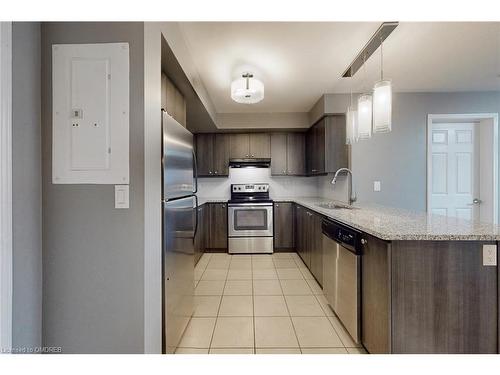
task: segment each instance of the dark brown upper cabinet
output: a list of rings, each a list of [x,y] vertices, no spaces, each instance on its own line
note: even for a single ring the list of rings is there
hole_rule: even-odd
[[[232,134],[229,136],[230,142],[230,158],[234,159],[238,159],[249,158],[250,153],[249,148],[249,134]]]
[[[225,176],[229,175],[229,134],[215,134],[214,143],[213,161],[214,171],[214,175]]]
[[[229,136],[225,134],[200,133],[196,135],[196,152],[198,172],[198,177],[226,177],[229,173]]]
[[[318,175],[336,172],[339,168],[348,167],[348,149],[345,143],[346,136],[345,121],[345,115],[333,115],[324,117],[311,127],[308,131],[306,137],[307,175]]]
[[[271,158],[270,134],[266,133],[252,133],[248,134],[230,134],[230,158],[236,159],[251,158]]]
[[[212,175],[213,161],[213,134],[206,134],[196,134],[196,152],[197,168],[197,172],[199,177],[210,176]]]
[[[294,175],[298,176],[306,174],[305,138],[305,133],[271,133],[271,174],[277,176],[290,175]]]
[[[270,158],[271,156],[270,137],[270,133],[251,133],[249,136],[249,149],[251,158]]]

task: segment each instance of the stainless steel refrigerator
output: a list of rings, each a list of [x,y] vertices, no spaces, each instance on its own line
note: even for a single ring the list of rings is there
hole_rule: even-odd
[[[170,353],[174,352],[189,321],[193,312],[194,278],[194,239],[197,229],[197,182],[196,161],[193,145],[193,134],[162,110],[162,130],[163,134],[162,149],[162,260],[162,287],[163,333],[163,353]]]

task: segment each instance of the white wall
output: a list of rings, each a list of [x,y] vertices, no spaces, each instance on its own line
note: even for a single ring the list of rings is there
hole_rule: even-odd
[[[229,199],[230,195],[230,185],[233,183],[270,183],[270,195],[272,199],[276,199],[286,197],[312,197],[318,195],[318,183],[316,177],[271,177],[271,168],[230,168],[229,178],[200,178],[198,182],[199,184],[199,191],[198,196],[204,198],[216,198]]]

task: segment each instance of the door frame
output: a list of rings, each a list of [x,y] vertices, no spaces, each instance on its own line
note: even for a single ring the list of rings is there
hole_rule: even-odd
[[[0,208],[0,326],[0,349],[4,352],[9,352],[12,348],[12,279],[13,275],[12,252],[12,26],[11,22],[0,22]]]
[[[493,120],[493,160],[492,164],[493,186],[493,224],[498,224],[498,169],[499,158],[498,141],[498,113],[469,113],[467,114],[428,114],[427,124],[426,153],[427,166],[426,171],[426,210],[430,215],[431,209],[431,195],[430,193],[432,181],[431,177],[432,167],[430,154],[432,149],[432,127],[434,123],[455,122],[475,122],[483,120]]]

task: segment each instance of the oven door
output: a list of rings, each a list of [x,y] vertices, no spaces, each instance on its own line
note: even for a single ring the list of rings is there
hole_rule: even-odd
[[[244,204],[228,205],[228,237],[258,237],[273,236],[273,205],[267,204]]]

